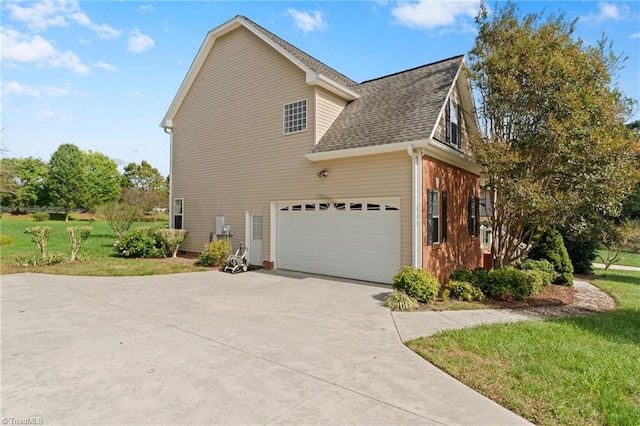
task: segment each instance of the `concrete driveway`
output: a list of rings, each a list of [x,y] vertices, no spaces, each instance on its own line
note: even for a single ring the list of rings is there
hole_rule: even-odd
[[[401,342],[390,311],[379,302],[389,291],[389,287],[303,275],[257,271],[234,275],[213,271],[162,276],[97,278],[24,274],[1,276],[2,362],[1,415],[4,424],[62,424],[367,424],[466,424],[507,425],[526,424],[524,420],[466,387],[411,352]]]

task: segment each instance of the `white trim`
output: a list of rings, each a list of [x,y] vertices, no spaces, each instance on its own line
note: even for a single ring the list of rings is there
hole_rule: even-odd
[[[248,252],[249,254],[251,251],[251,211],[247,210],[245,212],[245,245],[244,245]]]
[[[303,98],[295,101],[289,102],[283,105],[282,109],[283,113],[283,135],[289,135],[308,131],[309,127],[308,125],[309,119],[309,103],[307,98]],[[289,105],[293,105],[301,102],[304,102],[305,115],[304,128],[303,130],[299,130],[287,132],[286,130],[287,126],[286,119],[286,107]]]
[[[177,197],[172,199],[171,204],[170,219],[172,227],[173,228],[175,229],[175,213],[174,209],[175,203],[177,200],[181,200],[181,213],[180,215],[182,219],[181,226],[182,227],[178,229],[185,229],[184,226],[184,215],[185,217],[184,210],[184,198],[182,197]]]
[[[244,17],[240,16],[236,17],[212,30],[208,32],[197,54],[179,88],[170,106],[161,122],[160,127],[172,127],[172,121],[185,98],[190,88],[203,65],[217,39],[218,38],[242,26],[248,30],[281,54],[300,69],[306,73],[306,83],[310,85],[317,85],[326,89],[333,93],[350,101],[359,98],[358,94],[338,83],[322,75],[317,74],[293,56],[272,40],[246,22]]]
[[[468,156],[461,152],[443,143],[433,140],[420,140],[372,146],[306,154],[305,157],[311,161],[321,161],[362,156],[406,151],[410,147],[422,149],[422,154],[471,172],[477,174],[482,172],[482,167]]]
[[[269,257],[269,261],[273,264],[273,268],[276,269],[277,267],[276,261],[277,243],[277,202],[270,202],[270,233],[269,237],[270,243]]]
[[[436,119],[434,127],[432,129],[429,139],[433,140],[435,136],[435,133],[438,128],[438,124],[441,122],[444,112],[445,114],[445,109],[448,105],[448,101],[452,96],[455,88],[457,84],[458,79],[464,64],[464,57],[461,66],[459,66],[452,84],[449,89],[443,105],[440,110]]]

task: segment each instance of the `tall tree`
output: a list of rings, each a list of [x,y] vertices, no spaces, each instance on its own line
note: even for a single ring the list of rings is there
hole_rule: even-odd
[[[147,161],[142,160],[140,164],[130,163],[125,167],[123,177],[125,190],[123,192],[123,200],[140,208],[147,213],[155,207],[168,206],[168,182],[155,167],[151,166]]]
[[[21,213],[21,208],[31,206],[39,205],[43,192],[43,187],[47,171],[47,164],[40,159],[31,157],[25,158],[5,158],[1,160],[3,193],[3,205],[11,204],[17,214]]]
[[[473,144],[474,154],[485,170],[485,187],[491,199],[490,221],[494,238],[491,249],[495,267],[513,263],[525,256],[542,231],[551,225],[564,223],[567,218],[575,219],[576,214],[596,212],[603,216],[614,216],[619,213],[622,202],[640,178],[632,161],[639,148],[638,136],[624,125],[632,104],[615,86],[614,75],[621,65],[621,58],[611,53],[611,48],[604,39],[597,47],[587,46],[573,36],[575,21],[567,22],[562,14],[543,19],[541,14],[528,14],[520,19],[517,8],[512,2],[497,8],[490,17],[484,2],[476,19],[479,32],[470,55],[470,76],[478,97],[478,110],[483,136]]]
[[[89,151],[83,152],[86,175],[86,188],[85,197],[83,201],[84,206],[91,209],[111,201],[115,201],[119,198],[121,189],[121,176],[118,170],[116,162],[100,152]]]
[[[133,162],[126,165],[124,169],[125,186],[138,190],[149,191],[166,191],[166,180],[159,171],[145,160],[142,160],[140,164],[134,163]]]
[[[53,153],[49,162],[49,171],[46,183],[47,191],[51,201],[55,205],[64,208],[65,212],[65,221],[68,221],[70,209],[80,206],[85,197],[87,185],[86,172],[83,155],[79,148],[73,144],[63,144]]]

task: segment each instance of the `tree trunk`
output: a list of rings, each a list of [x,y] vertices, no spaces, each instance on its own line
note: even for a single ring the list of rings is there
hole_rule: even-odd
[[[65,207],[65,222],[68,222],[69,218],[69,213],[70,209],[69,207]]]

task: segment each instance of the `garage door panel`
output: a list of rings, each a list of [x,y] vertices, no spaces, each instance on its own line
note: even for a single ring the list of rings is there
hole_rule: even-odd
[[[322,201],[298,201],[285,206],[286,212],[279,209],[277,217],[277,266],[280,268],[388,283],[392,283],[392,278],[400,267],[400,210],[386,210],[383,206],[391,204],[399,205],[399,199],[392,200],[349,200],[333,202],[324,201],[330,207],[321,210],[317,207]],[[314,204],[316,209],[296,210],[290,208],[295,205],[309,206]],[[355,208],[360,210],[349,210]]]

